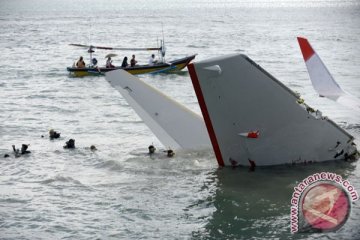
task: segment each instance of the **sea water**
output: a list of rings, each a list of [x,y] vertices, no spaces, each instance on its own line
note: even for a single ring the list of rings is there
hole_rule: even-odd
[[[354,202],[348,222],[336,232],[291,235],[290,230],[290,202],[293,189],[302,179],[316,172],[325,171],[335,172],[346,178],[360,191],[360,171],[357,163],[334,163],[291,167],[287,166],[263,169],[250,172],[246,169],[219,168],[212,150],[192,151],[177,151],[174,158],[167,158],[162,151],[166,150],[116,90],[111,87],[103,77],[71,78],[66,71],[81,55],[89,62],[86,50],[68,45],[74,43],[122,47],[156,47],[164,37],[167,51],[166,61],[197,53],[195,61],[230,53],[246,54],[290,88],[300,94],[310,106],[321,111],[355,137],[355,142],[360,146],[360,113],[318,96],[311,86],[296,38],[300,36],[307,37],[343,89],[360,98],[360,3],[355,0],[297,1],[268,0],[242,1],[189,0],[177,1],[143,0],[139,1],[51,0],[0,0],[0,155],[0,239],[289,239],[360,239],[360,202]],[[139,77],[196,112],[200,112],[189,76],[186,69],[181,74],[145,75]],[[115,65],[120,65],[123,57],[135,54],[139,64],[145,64],[151,52],[122,51],[113,60]],[[11,144],[19,148],[22,143],[30,144],[31,154],[17,158],[13,157]],[[105,55],[113,52],[97,50],[94,54],[100,65],[105,64]],[[48,140],[49,128],[61,132],[61,139]],[[76,149],[67,150],[62,147],[69,138],[75,139]],[[151,143],[157,147],[157,156],[147,156],[147,148]],[[90,151],[90,145],[95,145],[98,151]],[[11,157],[2,158],[7,152]]]

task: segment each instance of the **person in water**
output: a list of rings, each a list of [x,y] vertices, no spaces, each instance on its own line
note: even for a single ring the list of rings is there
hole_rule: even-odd
[[[251,172],[255,171],[256,166],[255,161],[248,159],[250,165],[249,170]]]
[[[21,155],[19,149],[16,149],[15,145],[12,145],[13,150],[15,157],[19,157]]]
[[[127,56],[125,56],[122,63],[121,67],[124,68],[128,66],[129,65],[127,61],[128,61],[128,60]]]
[[[152,145],[151,144],[148,148],[149,152],[149,154],[154,154],[156,150],[156,148]]]
[[[137,63],[137,61],[135,59],[135,55],[132,55],[132,58],[130,62],[131,67],[134,67]]]
[[[68,149],[74,149],[75,147],[75,140],[73,139],[71,139],[65,143],[67,145],[63,146],[63,148]]]
[[[15,157],[19,157],[21,155],[27,154],[31,153],[31,152],[27,150],[29,145],[30,144],[22,144],[21,151],[18,149],[16,149],[15,145],[12,145],[13,150]]]
[[[115,67],[112,63],[111,57],[108,57],[107,61],[106,62],[106,68],[114,68]]]
[[[78,61],[77,60],[76,67],[79,68],[85,68],[86,65],[84,61],[82,56],[81,55]]]
[[[165,151],[167,153],[167,157],[173,157],[175,154],[173,150],[170,149]]]
[[[57,132],[52,129],[49,131],[49,137],[52,141],[52,139],[56,139],[60,137],[60,133]]]
[[[30,144],[22,144],[21,151],[22,156],[23,154],[27,154],[31,153],[31,152],[27,150],[29,145]]]

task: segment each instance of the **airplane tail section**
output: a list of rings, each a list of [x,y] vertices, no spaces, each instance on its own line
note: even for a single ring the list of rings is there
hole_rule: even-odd
[[[202,118],[182,105],[176,102],[156,89],[147,84],[138,78],[122,70],[114,70],[106,73],[106,80],[116,89],[117,89],[144,122],[157,137],[164,146],[174,149],[189,149],[210,148],[211,146],[204,122]]]
[[[298,37],[298,42],[308,71],[312,84],[314,88],[320,96],[329,98],[335,100],[341,96],[345,94],[344,92],[334,79],[319,56],[314,50],[306,38]]]
[[[325,97],[337,102],[342,105],[356,110],[360,110],[360,99],[342,90],[336,81],[335,81],[323,62],[314,50],[307,39],[298,36],[298,42],[306,65],[312,84],[314,88],[320,96]]]
[[[189,71],[217,160],[219,165],[224,166],[252,165],[263,166],[297,163],[318,162],[339,159],[346,159],[357,152],[352,136],[328,119],[321,116],[320,112],[316,111],[302,102],[296,94],[245,55],[233,54],[193,63],[188,66]],[[307,51],[309,57],[311,61],[311,51]]]

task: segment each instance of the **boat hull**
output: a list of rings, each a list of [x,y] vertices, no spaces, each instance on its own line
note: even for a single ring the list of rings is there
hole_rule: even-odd
[[[196,54],[190,56],[175,60],[171,61],[167,63],[162,63],[154,65],[137,65],[133,67],[126,67],[124,68],[120,67],[110,68],[100,67],[96,68],[90,67],[85,68],[67,67],[67,70],[72,76],[77,77],[102,75],[106,72],[115,70],[122,69],[134,75],[144,74],[151,73],[164,73],[175,72],[183,69],[195,58]]]

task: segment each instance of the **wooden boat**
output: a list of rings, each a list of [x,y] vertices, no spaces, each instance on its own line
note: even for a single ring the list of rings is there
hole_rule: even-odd
[[[133,67],[129,66],[124,68],[122,67],[107,68],[105,67],[89,67],[83,68],[71,67],[67,67],[67,71],[73,76],[78,77],[94,75],[104,75],[105,72],[121,69],[125,70],[131,74],[136,75],[140,74],[153,73],[164,73],[175,72],[180,70],[184,68],[195,58],[196,54],[182,58],[167,62],[159,63],[152,65],[136,65]]]
[[[196,54],[195,54],[178,59],[170,61],[165,61],[165,47],[164,40],[162,40],[160,46],[156,48],[129,48],[109,47],[95,46],[91,45],[73,44],[69,44],[72,46],[85,48],[89,49],[87,51],[90,55],[90,60],[91,64],[83,68],[79,68],[74,65],[71,67],[67,67],[67,71],[73,76],[78,77],[93,75],[104,75],[105,72],[114,71],[112,70],[122,69],[134,75],[150,73],[162,73],[175,72],[180,70],[184,68],[195,58]],[[97,66],[97,60],[94,61],[92,54],[94,51],[94,49],[109,50],[132,51],[158,51],[161,59],[155,64],[136,65],[132,67],[130,65],[126,67],[103,67]],[[116,56],[116,54],[109,54],[106,56]]]

